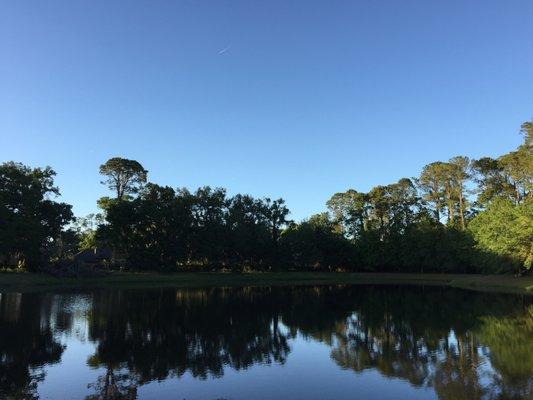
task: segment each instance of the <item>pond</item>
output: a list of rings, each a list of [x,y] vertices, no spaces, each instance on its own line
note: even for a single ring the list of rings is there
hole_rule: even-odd
[[[440,287],[355,285],[345,286],[105,290],[78,292],[35,293],[0,293],[0,399],[206,399],[300,399],[304,400],[383,399],[533,399],[533,297],[477,292]]]

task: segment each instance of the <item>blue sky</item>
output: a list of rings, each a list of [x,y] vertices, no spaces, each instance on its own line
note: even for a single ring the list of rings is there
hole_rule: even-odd
[[[139,160],[149,171],[150,181],[175,187],[222,186],[235,193],[285,198],[297,220],[323,210],[325,201],[335,192],[353,188],[362,191],[406,177],[416,176],[424,164],[458,155],[475,157],[503,154],[520,144],[519,124],[533,118],[533,1],[184,1],[5,1],[0,3],[0,162],[13,160],[34,166],[51,165],[56,171],[63,200],[73,204],[77,216],[96,211],[96,198],[109,193],[99,183],[98,166],[114,155]]]

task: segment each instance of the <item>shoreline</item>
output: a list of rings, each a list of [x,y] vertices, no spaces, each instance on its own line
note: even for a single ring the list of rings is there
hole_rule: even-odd
[[[533,276],[518,277],[507,275],[440,274],[386,273],[282,272],[255,272],[238,274],[214,272],[183,272],[167,274],[157,273],[129,272],[114,272],[105,277],[83,278],[58,278],[44,274],[19,272],[0,272],[0,291],[18,291],[25,292],[63,289],[143,288],[172,288],[222,286],[261,286],[359,284],[424,285],[452,287],[464,289],[533,295]]]

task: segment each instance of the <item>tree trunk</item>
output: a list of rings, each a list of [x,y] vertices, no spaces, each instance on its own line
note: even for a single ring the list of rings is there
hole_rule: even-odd
[[[466,229],[465,228],[464,209],[464,202],[462,190],[461,189],[459,196],[460,217],[460,221],[462,230]]]

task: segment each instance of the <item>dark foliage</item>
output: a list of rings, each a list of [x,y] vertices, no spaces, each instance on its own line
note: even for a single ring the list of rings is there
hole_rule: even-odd
[[[81,219],[67,231],[62,229],[72,218],[70,206],[50,200],[49,195],[59,195],[53,184],[54,173],[50,168],[32,169],[19,164],[7,163],[0,166],[0,262],[8,264],[14,260],[33,269],[53,258],[71,257],[74,249],[88,249],[103,245],[113,249],[116,266],[138,269],[169,271],[193,269],[242,271],[249,270],[322,270],[416,272],[506,272],[523,273],[533,266],[533,184],[532,123],[524,123],[521,130],[526,140],[517,149],[496,159],[488,158],[473,160],[460,156],[426,165],[418,178],[404,178],[392,184],[376,186],[366,193],[352,189],[333,195],[327,203],[328,212],[316,215],[298,224],[288,220],[289,212],[283,200],[258,199],[248,195],[227,196],[225,189],[204,187],[193,192],[147,182],[147,172],[137,161],[118,158],[111,159],[100,168],[105,184],[117,194],[115,198],[104,197],[97,202],[103,213]]]
[[[139,386],[188,374],[197,379],[218,379],[231,370],[242,371],[255,365],[282,364],[291,359],[292,339],[302,337],[328,345],[332,359],[337,365],[356,374],[374,370],[385,377],[401,379],[416,387],[432,387],[439,399],[530,399],[533,388],[533,348],[530,344],[533,331],[533,307],[528,297],[421,286],[357,286],[286,287],[126,290],[106,290],[82,294],[7,293],[0,300],[0,397],[12,399],[38,399],[38,384],[46,379],[46,365],[59,363],[65,347],[58,342],[58,333],[63,332],[68,336],[79,334],[79,324],[87,325],[87,341],[94,345],[94,353],[86,360],[89,366],[99,371],[101,377],[88,385],[93,393],[86,399],[136,399]]]
[[[61,236],[65,240],[68,235],[62,233],[62,229],[73,217],[70,205],[53,201],[50,197],[59,195],[59,191],[54,185],[53,179],[55,172],[49,167],[32,169],[17,163],[9,162],[0,165],[0,265],[12,265],[23,266],[29,269],[36,269],[43,264],[43,261],[57,251],[57,245],[61,240]]]

